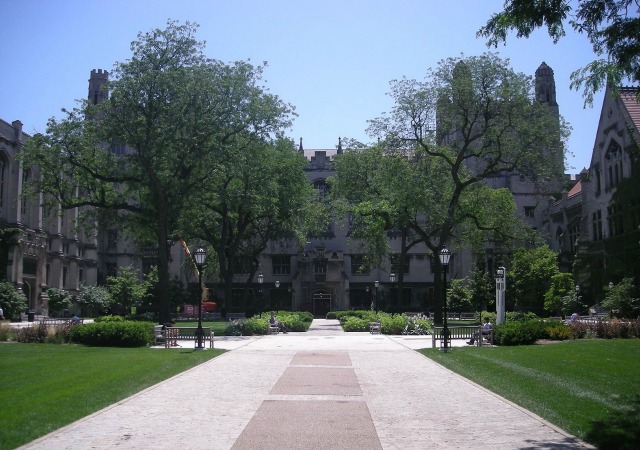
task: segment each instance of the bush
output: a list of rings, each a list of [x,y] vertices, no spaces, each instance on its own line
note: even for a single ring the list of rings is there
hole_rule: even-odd
[[[3,309],[4,317],[8,319],[12,319],[20,317],[20,314],[27,309],[27,301],[26,296],[17,290],[12,283],[4,281],[5,282],[0,282],[0,305]]]
[[[542,320],[528,320],[526,321],[520,321],[504,322],[496,327],[494,333],[494,343],[498,345],[529,345],[535,343],[536,340],[549,337],[546,330],[547,326]]]
[[[409,318],[404,315],[396,314],[390,315],[392,314],[380,313],[381,331],[383,334],[398,335],[402,333],[408,326],[409,322]]]
[[[117,315],[104,315],[106,316],[101,316],[94,319],[94,322],[98,323],[103,322],[123,322],[125,321],[124,317]]]
[[[71,327],[71,341],[80,344],[90,346],[115,347],[140,347],[148,345],[153,342],[153,324],[148,322],[133,322],[108,321],[104,322],[97,322]]]
[[[225,332],[226,335],[237,336],[242,336],[265,335],[267,332],[267,318],[252,317],[250,318],[240,319],[231,321]]]
[[[0,341],[8,341],[14,339],[15,339],[15,332],[12,328],[8,323],[0,322]]]
[[[564,340],[573,339],[574,337],[573,333],[571,328],[566,325],[562,324],[555,324],[547,326],[547,332],[549,339],[556,340]]]
[[[365,320],[361,318],[354,316],[346,316],[342,322],[342,327],[345,332],[360,332],[369,331],[369,320]]]

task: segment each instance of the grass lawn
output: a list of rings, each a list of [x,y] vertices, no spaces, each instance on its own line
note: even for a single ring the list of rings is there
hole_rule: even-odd
[[[214,336],[224,336],[226,328],[229,326],[229,322],[226,320],[218,320],[214,321],[202,321],[202,327],[211,327],[213,332],[214,332]],[[177,321],[175,326],[182,327],[197,327],[198,321]]]
[[[426,356],[459,374],[485,387],[511,401],[531,411],[570,433],[584,439],[594,420],[604,420],[612,414],[625,414],[629,398],[640,393],[640,339],[596,340],[583,339],[567,341],[545,345],[537,345],[506,347],[480,347],[456,348],[445,354],[436,349],[419,350]]]
[[[167,351],[145,348],[110,348],[69,345],[0,343],[0,449],[15,448],[138,392],[148,387],[219,355],[223,350],[196,351],[192,350]]]

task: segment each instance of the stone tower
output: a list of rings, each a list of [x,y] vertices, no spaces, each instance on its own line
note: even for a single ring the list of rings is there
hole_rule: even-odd
[[[553,69],[544,62],[543,61],[535,73],[536,97],[539,102],[548,104],[548,105],[555,115],[559,115],[559,107],[556,98],[556,89]]]
[[[107,89],[103,86],[107,83],[109,74],[108,71],[100,69],[93,69],[90,75],[88,93],[88,99],[91,104],[95,105],[107,99],[109,94]]]

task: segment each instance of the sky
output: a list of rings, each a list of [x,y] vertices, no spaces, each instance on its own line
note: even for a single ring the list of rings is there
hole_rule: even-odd
[[[486,48],[486,40],[476,37],[476,32],[495,13],[502,9],[503,0],[315,0],[0,0],[0,15],[4,18],[0,27],[0,119],[10,123],[20,119],[25,133],[45,132],[48,118],[62,116],[59,110],[76,106],[75,100],[86,98],[91,69],[111,70],[116,62],[125,62],[131,55],[130,44],[139,33],[166,26],[167,20],[190,21],[200,25],[196,38],[206,42],[205,55],[226,62],[248,60],[257,65],[267,62],[264,78],[269,91],[295,107],[298,115],[287,135],[298,143],[302,137],[304,149],[335,149],[339,137],[353,138],[365,143],[373,141],[366,133],[367,122],[392,109],[389,93],[389,81],[404,78],[423,80],[429,70],[448,57],[473,56],[489,51],[509,59],[513,70],[532,76],[543,60],[554,70],[557,98],[561,114],[573,128],[568,143],[567,172],[576,173],[589,165],[604,93],[596,95],[592,108],[584,108],[582,93],[570,90],[570,73],[584,66],[595,58],[587,39],[569,29],[566,37],[554,45],[545,30],[539,30],[529,39],[509,38],[505,47]]]

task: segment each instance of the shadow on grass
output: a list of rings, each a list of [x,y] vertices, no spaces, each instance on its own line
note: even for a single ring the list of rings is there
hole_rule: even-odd
[[[611,412],[608,417],[602,420],[596,420],[591,423],[591,428],[586,436],[586,440],[595,445],[601,450],[635,450],[640,448],[640,395],[636,395],[625,404],[622,404],[620,409]]]

